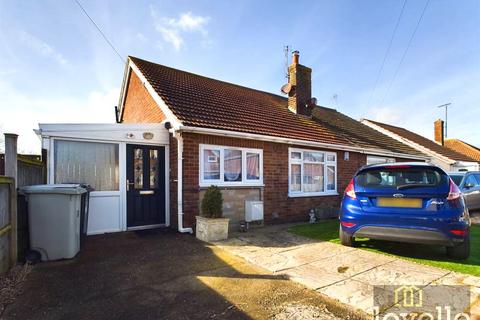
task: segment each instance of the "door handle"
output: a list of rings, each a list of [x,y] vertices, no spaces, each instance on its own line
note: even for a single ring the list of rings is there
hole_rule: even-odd
[[[126,181],[126,188],[128,192],[130,189],[130,185],[134,185],[134,182],[129,182],[128,178]]]

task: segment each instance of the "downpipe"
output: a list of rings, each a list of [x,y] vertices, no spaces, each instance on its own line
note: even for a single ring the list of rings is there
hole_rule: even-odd
[[[183,208],[183,138],[180,133],[174,131],[174,135],[177,140],[177,199],[178,221],[178,231],[181,233],[188,233],[193,234],[193,228],[187,228],[183,227],[183,215],[184,217]]]

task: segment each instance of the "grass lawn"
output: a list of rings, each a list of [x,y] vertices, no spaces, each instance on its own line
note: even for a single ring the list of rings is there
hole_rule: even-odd
[[[471,253],[469,259],[465,260],[455,260],[447,257],[445,248],[440,246],[435,246],[401,243],[364,239],[356,239],[357,244],[356,247],[362,249],[384,254],[397,256],[404,259],[414,261],[423,264],[446,269],[471,275],[480,276],[480,225],[472,225],[471,230]],[[288,230],[292,233],[310,238],[339,244],[340,242],[338,235],[339,224],[338,220],[329,220],[315,224],[309,224],[293,226]]]

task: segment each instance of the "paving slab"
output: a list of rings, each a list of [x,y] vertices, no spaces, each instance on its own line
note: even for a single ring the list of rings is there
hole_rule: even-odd
[[[391,306],[387,298],[391,292],[390,285],[412,285],[420,289],[439,284],[450,285],[469,285],[471,290],[471,311],[480,314],[480,278],[420,264],[396,257],[343,246],[327,242],[308,239],[289,233],[288,229],[291,225],[272,226],[251,230],[246,233],[233,233],[228,241],[214,243],[219,247],[241,257],[254,264],[267,270],[276,275],[285,275],[291,279],[332,298],[366,312],[372,314],[374,303],[373,295],[374,289],[381,293],[375,303],[388,311]]]

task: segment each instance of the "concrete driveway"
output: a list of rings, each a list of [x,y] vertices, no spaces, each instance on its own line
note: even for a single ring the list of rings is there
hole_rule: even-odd
[[[355,319],[358,315],[342,305],[331,301],[316,292],[294,282],[285,277],[254,266],[244,260],[218,248],[196,240],[193,236],[179,234],[173,231],[143,231],[88,237],[85,247],[75,259],[56,262],[42,263],[35,266],[23,286],[23,291],[13,304],[7,306],[1,319],[214,319],[306,319],[314,316],[320,319]]]
[[[312,240],[291,234],[287,230],[289,225],[280,225],[251,230],[247,233],[238,233],[231,235],[229,240],[215,243],[216,246],[245,259],[251,263],[270,271],[272,275],[284,275],[310,288],[368,313],[372,315],[374,302],[373,295],[374,286],[384,287],[390,285],[414,285],[419,288],[424,288],[438,284],[471,286],[471,311],[480,315],[480,278],[423,265],[397,258],[331,243]],[[472,254],[476,252],[474,247]]]

